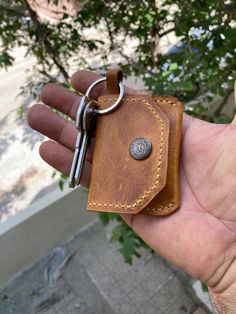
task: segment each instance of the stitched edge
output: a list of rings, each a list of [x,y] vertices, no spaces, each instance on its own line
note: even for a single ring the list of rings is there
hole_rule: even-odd
[[[155,184],[146,191],[144,191],[143,195],[138,198],[136,202],[130,205],[118,203],[119,204],[105,203],[91,202],[87,205],[95,206],[112,207],[131,208],[136,207],[153,191],[156,187],[159,181],[161,164],[162,162],[163,151],[164,133],[164,123],[163,121],[151,106],[148,102],[147,100],[140,98],[126,98],[125,100],[129,102],[136,101],[142,101],[146,106],[160,122],[161,124],[161,137],[160,150],[160,154],[158,162],[157,175],[155,182]],[[104,101],[111,101],[115,99],[116,98],[104,98]]]
[[[170,202],[169,204],[163,207],[155,208],[146,208],[143,210],[148,211],[156,211],[169,212],[169,209],[175,205],[174,202]]]
[[[144,211],[152,211],[156,212],[158,211],[162,212],[166,212],[168,213],[170,208],[175,205],[174,201],[171,201],[169,204],[164,207],[154,208],[144,208]],[[159,103],[157,102],[163,103],[164,103],[164,102],[169,104],[174,107],[177,105],[175,103],[168,100],[167,101],[168,97],[166,100],[162,100],[155,98],[154,97],[154,102]]]
[[[169,212],[169,209],[174,205],[174,201],[171,202],[167,205],[165,207],[153,208],[145,208],[144,210],[150,211],[154,211]],[[154,102],[162,102],[160,103],[166,102],[170,104],[172,106],[176,106],[176,104],[172,102],[167,100],[167,101],[156,99],[154,97]]]

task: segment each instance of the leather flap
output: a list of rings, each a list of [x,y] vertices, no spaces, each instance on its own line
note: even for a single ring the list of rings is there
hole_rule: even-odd
[[[180,205],[180,195],[179,172],[179,164],[180,146],[182,129],[182,125],[183,107],[179,100],[173,97],[169,96],[163,96],[155,97],[154,95],[153,100],[158,107],[165,113],[169,120],[170,124],[169,142],[168,153],[168,159],[167,180],[165,186],[162,190],[139,214],[159,215],[167,215],[175,211]]]
[[[97,118],[96,139],[93,157],[91,181],[90,185],[88,201],[88,210],[124,213],[138,213],[165,187],[167,173],[168,151],[169,123],[168,119],[158,106],[153,102],[152,98],[146,95],[127,95],[118,109],[111,113]],[[149,157],[144,160],[136,160],[132,158],[129,152],[129,148],[133,140],[140,137],[147,138],[152,144],[152,151]],[[101,96],[99,99],[99,107],[107,107],[113,103],[117,96],[113,95]]]

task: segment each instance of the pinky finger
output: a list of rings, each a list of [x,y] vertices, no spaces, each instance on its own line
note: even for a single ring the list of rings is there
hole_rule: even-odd
[[[69,176],[71,166],[73,158],[73,154],[70,150],[63,146],[55,142],[51,141],[47,141],[43,143],[42,143],[39,150],[40,155],[42,159],[54,168],[60,172],[67,176]],[[91,173],[91,163],[87,161],[85,161],[82,174],[81,185],[88,188],[90,179]]]

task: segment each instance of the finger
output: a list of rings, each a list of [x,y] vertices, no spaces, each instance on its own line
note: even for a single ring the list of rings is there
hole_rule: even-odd
[[[77,90],[82,93],[85,93],[90,85],[95,81],[100,78],[102,77],[96,73],[88,71],[83,70],[79,70],[81,71],[78,71],[72,75],[71,82],[72,86]],[[92,98],[97,99],[98,97],[106,92],[106,86],[105,82],[101,82],[103,83],[99,84],[95,87],[93,89],[90,94]]]
[[[46,105],[58,110],[63,113],[67,115],[73,119],[75,119],[81,97],[77,94],[55,83],[50,83],[46,85],[42,88],[41,94],[41,98],[42,100]]]
[[[76,126],[43,105],[37,104],[30,108],[28,112],[28,122],[31,127],[32,128],[53,140],[64,146],[74,152],[77,137],[78,133]],[[95,141],[93,137],[90,137],[89,142],[87,149],[86,156],[86,160],[92,162],[92,152],[94,147]]]
[[[43,105],[37,104],[30,108],[28,112],[28,122],[31,128],[41,133],[71,150],[74,150],[76,139],[78,132],[76,126],[54,112],[50,110],[50,109]]]
[[[51,141],[47,141],[43,143],[42,143],[39,150],[40,155],[44,161],[45,161],[54,168],[60,172],[67,176],[69,176],[71,166],[73,157],[73,153],[70,150],[63,146],[55,142]],[[88,187],[89,185],[90,178],[91,174],[91,163],[87,161],[85,161],[82,173],[81,183],[84,187]]]
[[[64,113],[73,119],[75,119],[81,98],[79,95],[55,83],[49,83],[42,88],[41,95],[41,99],[46,105],[56,109],[63,113]],[[92,72],[86,71],[77,71],[72,77],[71,81],[74,88],[82,93],[85,93],[90,84],[101,77],[97,74]],[[91,95],[96,100],[98,97],[106,92],[106,83],[101,83],[92,90]],[[129,93],[135,92],[132,89],[126,88],[126,92]]]
[[[71,83],[73,87],[77,90],[82,93],[85,93],[90,85],[96,80],[100,78],[101,78],[101,76],[93,72],[81,70],[74,73],[71,79]],[[90,94],[92,98],[96,99],[100,96],[107,93],[106,84],[105,82],[102,82],[92,89],[91,94]],[[136,92],[134,90],[126,87],[124,91],[129,94]]]

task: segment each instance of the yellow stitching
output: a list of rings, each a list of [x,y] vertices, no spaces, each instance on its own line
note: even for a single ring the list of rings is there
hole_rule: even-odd
[[[158,174],[155,185],[149,189],[149,191],[145,192],[144,191],[144,195],[138,199],[134,205],[116,204],[99,203],[97,202],[89,203],[88,205],[100,206],[107,207],[116,207],[127,208],[136,207],[144,197],[145,199],[151,192],[150,190],[154,189],[158,183],[160,168],[159,166],[161,162],[161,158],[159,158],[158,170],[157,174]],[[161,122],[163,127],[163,122],[153,109],[150,106],[148,102],[144,100],[139,98],[133,99],[127,99],[126,97],[126,101],[131,101],[140,100],[144,102],[147,106],[158,118]],[[170,202],[167,206],[158,208],[146,208],[143,210],[152,211],[166,211],[174,204]],[[172,102],[167,100],[168,98],[166,100],[162,100],[154,98],[153,101],[158,102],[164,103],[162,102],[168,103],[173,106],[176,106],[176,104]],[[163,151],[162,147],[163,145],[163,133],[162,131],[160,154],[161,155]],[[115,99],[113,98],[104,98],[105,101],[112,101]],[[163,128],[162,129],[163,132]]]
[[[161,137],[160,150],[160,154],[158,162],[157,175],[154,186],[150,187],[149,190],[145,191],[144,192],[142,196],[138,198],[138,199],[135,203],[131,205],[121,204],[114,204],[100,203],[92,202],[94,203],[89,203],[89,205],[99,206],[110,207],[114,207],[131,208],[138,206],[138,204],[144,200],[152,191],[154,189],[155,189],[159,181],[160,171],[162,160],[163,149],[164,135],[163,137],[164,131],[164,124],[160,117],[159,116],[146,100],[138,98],[134,98],[128,99],[126,97],[126,101],[142,101],[148,108],[157,118],[161,123]],[[110,99],[104,98],[105,102],[107,100],[113,100],[115,99]]]
[[[155,101],[153,102],[167,103],[173,106],[176,106],[176,104],[166,99],[167,100],[161,100],[156,98],[152,99]]]
[[[142,210],[147,211],[168,211],[168,209],[172,207],[174,205],[172,202],[170,203],[164,207],[154,208],[145,208]]]
[[[176,106],[176,103],[172,102],[169,100],[167,100],[171,98],[164,99],[166,100],[161,100],[157,98],[156,98],[151,99],[155,101],[153,102],[167,103],[173,106]],[[103,98],[103,100],[108,101],[113,101],[116,99],[114,98]],[[126,98],[127,101],[141,100],[138,98],[134,99],[131,98],[131,99]],[[145,102],[147,101],[145,101],[142,99],[140,99]]]

